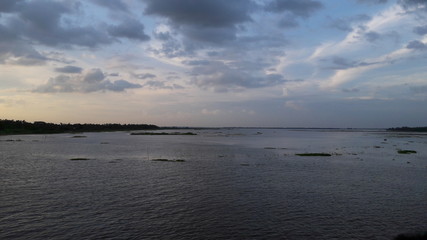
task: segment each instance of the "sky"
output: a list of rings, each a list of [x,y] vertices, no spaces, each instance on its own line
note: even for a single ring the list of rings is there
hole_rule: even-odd
[[[146,123],[164,126],[232,127],[326,127],[365,128],[411,126],[427,126],[427,0],[84,0],[0,0],[0,119],[9,119],[63,123]]]

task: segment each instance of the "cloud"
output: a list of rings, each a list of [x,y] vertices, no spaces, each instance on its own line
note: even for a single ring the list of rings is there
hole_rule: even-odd
[[[0,41],[0,64],[19,65],[26,66],[43,65],[50,59],[40,53],[31,46],[27,45],[17,39],[16,41]]]
[[[131,83],[125,80],[117,80],[113,82],[107,81],[106,81],[105,85],[105,89],[108,90],[117,92],[121,92],[126,90],[127,89],[139,88],[143,87],[139,84],[137,84]]]
[[[398,3],[403,7],[409,10],[426,10],[427,12],[427,2],[424,0],[399,0]]]
[[[420,41],[416,40],[409,42],[406,47],[407,49],[420,50],[426,50],[427,48],[427,44],[424,43]]]
[[[388,2],[388,0],[357,0],[358,3],[369,4],[383,4]]]
[[[250,13],[255,5],[252,0],[234,0],[231,2],[227,0],[183,0],[179,1],[171,0],[143,0],[146,4],[145,14],[161,16],[167,19],[169,24],[177,31],[181,33],[189,39],[209,43],[220,43],[236,39],[235,38],[238,29],[236,25],[251,21]]]
[[[365,32],[363,28],[360,28],[359,30],[359,34],[360,32],[362,38],[371,43],[374,43],[378,41],[387,40],[393,40],[396,42],[398,42],[401,36],[400,35],[397,31],[383,32],[379,33],[381,32],[373,31],[373,30]]]
[[[349,88],[351,89],[347,88],[342,89],[343,92],[348,93],[356,93],[360,91],[360,89],[356,88]]]
[[[40,44],[53,47],[64,47],[69,48],[73,46],[80,46],[94,48],[103,44],[110,44],[114,42],[114,38],[106,33],[104,28],[95,27],[95,24],[88,26],[81,26],[74,24],[70,21],[64,21],[65,17],[75,15],[81,7],[80,2],[70,1],[55,1],[40,0],[36,1],[17,1],[10,10],[11,14],[6,18],[5,25],[13,34],[17,40],[24,40],[29,44]]]
[[[332,19],[331,18],[329,26],[336,29],[343,31],[350,32],[354,30],[353,24],[359,23],[371,20],[371,17],[365,14],[360,14],[354,16],[342,18]]]
[[[313,0],[274,0],[265,6],[265,10],[271,12],[280,13],[287,12],[300,17],[308,17],[318,10],[322,8],[324,6],[321,2]]]
[[[99,47],[119,42],[119,39],[124,38],[141,41],[146,41],[151,38],[144,31],[144,25],[129,14],[125,17],[121,15],[122,21],[115,25],[108,25],[102,22],[93,21],[89,23],[79,20],[87,9],[82,9],[87,6],[78,1],[61,1],[39,0],[35,1],[25,0],[2,0],[0,3],[0,13],[7,13],[1,15],[0,28],[0,64],[31,65],[42,65],[49,61],[61,62],[69,64],[73,62],[63,57],[59,58],[54,56],[47,51],[39,51],[38,49],[47,47],[65,50],[72,50],[84,48],[95,49]],[[98,5],[119,11],[126,11],[126,6],[123,1],[101,0],[93,0],[92,2]]]
[[[425,26],[418,26],[414,28],[413,32],[419,35],[423,35],[427,34],[427,25],[423,25]]]
[[[371,65],[380,64],[380,62],[370,62],[370,63],[362,61],[361,62],[357,61],[348,60],[348,59],[336,56],[335,56],[330,59],[330,60],[333,65],[332,67],[328,67],[328,69],[340,70],[345,69],[355,68],[359,67],[363,67]]]
[[[239,68],[234,66],[230,66],[220,61],[212,61],[208,64],[195,66],[191,72],[193,84],[203,89],[212,89],[217,92],[225,92],[231,90],[241,90],[253,88],[260,88],[274,86],[282,84],[288,81],[280,74],[268,74],[258,73]]]
[[[110,26],[108,29],[109,34],[112,36],[122,38],[126,38],[134,40],[146,41],[150,39],[150,37],[144,33],[144,25],[138,21],[134,19],[128,18],[118,25],[114,26]]]
[[[144,87],[152,89],[157,89],[155,90],[162,89],[166,89],[170,90],[179,89],[183,89],[185,88],[178,84],[166,84],[168,83],[164,81],[160,81],[150,80],[151,81],[147,81],[143,86]]]
[[[94,83],[99,82],[103,80],[104,80],[105,76],[103,72],[99,69],[90,69],[85,75],[83,79],[84,82],[90,83]]]
[[[73,79],[69,76],[63,75],[59,75],[59,76],[52,78],[50,78],[46,84],[40,86],[33,90],[33,92],[45,93],[60,92],[72,92],[77,91],[75,84],[73,83]]]
[[[83,69],[79,67],[75,66],[67,65],[69,66],[59,67],[60,68],[55,68],[55,71],[61,73],[81,73]]]
[[[83,74],[73,75],[74,76],[66,75],[62,74],[55,77],[49,79],[46,84],[41,85],[34,89],[33,92],[42,93],[63,93],[80,92],[85,93],[101,91],[108,91],[121,92],[127,90],[125,89],[141,88],[142,85],[129,82],[125,80],[121,80],[111,81],[107,79],[105,74],[99,69],[92,69],[87,71]]]
[[[282,28],[294,28],[299,26],[299,25],[296,19],[291,15],[286,15],[280,19],[278,23],[278,26]]]
[[[92,0],[94,3],[100,6],[105,7],[113,11],[118,11],[129,12],[129,10],[126,4],[121,0]]]
[[[19,4],[23,0],[3,0],[1,1],[0,2],[0,13],[3,12],[10,12],[14,11],[18,3]]]
[[[364,34],[365,39],[369,42],[375,42],[377,40],[382,38],[382,35],[377,32],[374,31],[370,31]]]
[[[171,0],[143,0],[146,2],[147,6],[144,13],[149,14],[159,15],[169,19],[174,23],[181,25],[196,25],[206,27],[229,27],[239,23],[245,22],[251,20],[249,14],[250,6],[252,5],[251,1],[245,0],[233,0],[233,2],[226,0],[217,0],[213,1],[209,0],[183,0],[179,1]]]
[[[152,47],[151,46],[148,50],[153,53],[162,57],[172,58],[176,57],[180,57],[188,55],[191,51],[186,50],[184,45],[181,42],[176,36],[176,32],[172,33],[170,29],[165,30],[161,30],[157,29],[154,32],[154,37],[160,42],[160,46]]]
[[[15,31],[13,27],[6,25],[0,24],[0,64],[22,65],[26,66],[35,65],[44,65],[49,58],[45,56],[39,52],[30,45],[26,44],[23,40],[19,39],[18,35]]]
[[[189,38],[196,41],[212,43],[219,44],[235,40],[236,38],[236,28],[232,27],[213,27],[215,28],[209,27],[197,27],[190,25],[186,25],[181,27],[181,32]]]
[[[133,76],[139,79],[149,79],[156,78],[156,75],[149,73],[146,73],[142,74],[133,74]]]

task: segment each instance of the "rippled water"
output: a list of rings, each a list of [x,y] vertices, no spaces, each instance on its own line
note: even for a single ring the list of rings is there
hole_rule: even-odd
[[[427,231],[427,136],[377,132],[303,131],[277,129],[221,129],[217,130],[194,130],[197,136],[157,136],[131,135],[126,132],[78,134],[86,137],[74,138],[72,134],[8,136],[0,136],[0,239],[391,239],[399,233]],[[323,152],[333,153],[332,157],[299,157],[294,153]],[[417,154],[403,155],[397,153],[397,149],[417,150]],[[185,162],[151,161],[159,158],[172,160],[184,158]],[[90,160],[70,161],[74,158],[85,158]]]

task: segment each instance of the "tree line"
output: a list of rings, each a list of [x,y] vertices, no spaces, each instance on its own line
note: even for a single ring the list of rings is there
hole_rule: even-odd
[[[386,129],[389,131],[394,131],[411,132],[427,132],[427,126],[425,127],[409,127],[403,126],[405,127],[399,127]]]
[[[118,124],[114,123],[102,124],[84,124],[76,123],[78,124],[65,123],[67,124],[62,123],[58,124],[52,123],[48,123],[40,121],[33,122],[29,122],[22,120],[0,120],[0,135],[15,134],[48,134],[55,133],[78,132],[91,132],[114,131],[120,131],[143,130],[155,130],[160,128],[156,125],[148,124]]]

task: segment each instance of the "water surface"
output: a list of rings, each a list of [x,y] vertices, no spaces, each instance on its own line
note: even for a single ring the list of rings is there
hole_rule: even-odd
[[[0,239],[242,239],[391,239],[399,233],[427,231],[427,135],[363,131],[297,131],[282,129],[213,129],[209,130],[191,130],[199,135],[192,136],[161,136],[131,135],[127,132],[99,133],[83,133],[77,138],[72,134],[0,136]],[[295,153],[322,152],[332,153],[332,157],[298,157]],[[416,154],[398,154],[397,149],[416,150]],[[157,161],[152,159],[186,160],[185,162]],[[78,161],[69,160],[74,158],[87,159]]]

